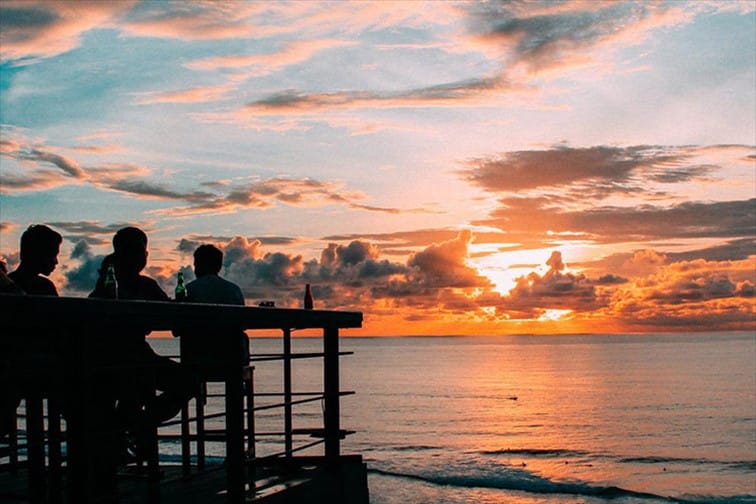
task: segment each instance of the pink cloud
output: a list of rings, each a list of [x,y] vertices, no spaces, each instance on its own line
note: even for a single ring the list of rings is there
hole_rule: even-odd
[[[244,72],[231,78],[235,80],[248,77],[265,75],[285,67],[303,62],[309,59],[315,54],[321,51],[333,48],[356,44],[356,42],[332,39],[322,39],[318,40],[301,40],[284,43],[279,51],[263,54],[238,55],[222,56],[207,58],[190,62],[184,65],[188,68],[196,70],[240,69]]]
[[[249,18],[255,15],[265,12],[268,8],[265,2],[155,2],[141,6],[133,11],[126,22],[121,27],[125,33],[133,36],[175,38],[187,40],[208,39],[223,39],[256,36],[261,35],[254,30]]]
[[[140,93],[141,98],[136,101],[137,104],[142,105],[161,103],[202,103],[218,101],[226,97],[235,87],[231,85],[220,85],[216,86],[197,87],[182,90],[170,91]]]
[[[92,29],[106,27],[113,27],[137,2],[130,0],[112,2],[80,0],[75,2],[63,1],[30,1],[6,0],[0,3],[0,19],[2,19],[2,30],[0,30],[0,43],[2,50],[0,57],[3,61],[31,58],[47,58],[66,52],[78,46],[83,33]]]

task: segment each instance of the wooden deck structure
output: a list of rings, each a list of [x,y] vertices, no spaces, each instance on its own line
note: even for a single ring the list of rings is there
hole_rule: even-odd
[[[15,345],[34,347],[51,339],[63,342],[66,364],[63,376],[55,377],[65,381],[66,389],[78,391],[73,402],[69,399],[62,433],[56,431],[54,394],[36,390],[25,399],[25,414],[28,421],[26,455],[17,465],[13,465],[14,446],[0,447],[0,463],[6,455],[9,463],[0,468],[0,501],[42,503],[136,502],[265,503],[368,502],[366,471],[360,455],[341,455],[341,440],[347,432],[340,426],[340,397],[348,393],[339,389],[339,333],[341,329],[362,327],[362,314],[357,312],[287,309],[222,305],[31,296],[0,294],[0,338],[11,338]],[[160,457],[157,441],[140,471],[128,465],[118,474],[116,495],[103,496],[93,491],[96,486],[92,472],[94,442],[88,420],[88,392],[97,375],[98,364],[88,350],[94,342],[110,337],[114,327],[147,331],[166,330],[189,327],[194,331],[212,332],[231,329],[282,331],[282,350],[280,354],[252,357],[251,361],[278,359],[282,362],[284,389],[278,406],[284,410],[283,453],[256,458],[254,450],[254,415],[257,408],[244,406],[243,388],[245,368],[233,366],[225,377],[226,393],[226,410],[224,418],[225,460],[197,468],[186,455],[180,463],[168,463]],[[323,445],[323,456],[297,456],[292,440],[297,433],[292,427],[292,406],[310,400],[323,400],[323,427],[310,433]],[[323,358],[323,395],[303,399],[295,397],[291,384],[292,362],[300,358]],[[323,352],[294,355],[291,350],[292,329],[322,329]],[[138,373],[139,369],[120,369],[118,373]],[[46,400],[48,419],[44,421],[42,405]],[[29,372],[45,374],[45,368]],[[188,438],[181,445],[188,446]]]

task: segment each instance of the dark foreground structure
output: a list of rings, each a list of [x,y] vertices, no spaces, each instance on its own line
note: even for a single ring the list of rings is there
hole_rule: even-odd
[[[353,393],[339,390],[339,358],[347,353],[339,351],[339,329],[362,327],[362,313],[182,303],[45,297],[0,294],[0,343],[5,353],[4,373],[22,400],[17,430],[0,440],[0,501],[10,503],[219,503],[368,503],[366,468],[360,455],[341,455],[341,439],[352,432],[340,428],[340,397]],[[235,330],[276,330],[281,332],[281,353],[251,355],[249,364],[225,366],[222,374],[205,377],[196,399],[186,406],[180,416],[153,430],[147,450],[119,466],[114,490],[103,493],[98,482],[98,438],[91,421],[91,393],[98,380],[108,377],[150,376],[150,370],[120,365],[116,370],[100,364],[90,350],[94,343],[112,336],[114,327],[149,331],[187,329],[212,335]],[[292,364],[301,359],[322,359],[322,391],[294,391],[292,387]],[[259,393],[255,390],[255,363],[280,362],[282,391]],[[291,336],[294,329],[322,329],[322,353],[292,353]],[[322,404],[322,426],[297,430],[293,427],[294,407],[313,402]],[[283,425],[279,432],[257,432],[256,416],[280,409]],[[281,452],[257,455],[256,440],[280,435]],[[206,443],[224,442],[224,457],[205,455]],[[180,446],[180,455],[163,453],[160,445],[167,441]],[[208,396],[225,405],[224,411],[205,411]],[[23,373],[8,365],[9,355],[22,355]],[[206,394],[211,381],[224,391],[220,394]],[[35,359],[47,349],[50,358]],[[222,429],[208,428],[221,422]],[[299,455],[315,451],[322,455]]]

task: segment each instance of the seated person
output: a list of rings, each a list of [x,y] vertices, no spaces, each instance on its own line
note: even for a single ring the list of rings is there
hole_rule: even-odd
[[[239,365],[247,365],[249,358],[249,349],[247,337],[243,330],[233,327],[214,327],[211,334],[207,330],[195,331],[188,330],[179,331],[182,338],[181,349],[181,361],[198,367],[204,375],[215,375],[222,372],[224,367],[230,364]],[[239,286],[219,276],[223,261],[223,252],[215,246],[207,244],[197,248],[194,253],[194,269],[197,279],[187,284],[187,302],[244,305],[245,299]]]
[[[100,365],[131,366],[138,368],[135,375],[127,376],[115,383],[104,382],[100,389],[102,406],[117,404],[117,417],[131,426],[138,424],[143,428],[149,428],[173,417],[179,412],[183,404],[195,394],[198,386],[196,380],[186,367],[166,357],[156,354],[144,338],[150,331],[137,327],[113,328],[111,337],[98,339],[96,351]],[[133,300],[168,301],[169,297],[154,280],[141,274],[146,264],[148,255],[146,234],[138,228],[127,227],[118,231],[113,239],[114,252],[103,260],[100,279],[90,297],[107,297],[102,276],[108,264],[113,264],[117,283],[118,299]],[[155,397],[155,388],[163,393]]]
[[[8,274],[8,278],[26,294],[37,295],[59,296],[56,287],[47,277],[54,271],[58,263],[57,259],[62,241],[62,237],[59,233],[44,225],[32,225],[21,235],[20,252],[20,264],[16,270]]]
[[[57,335],[45,334],[35,334],[33,340],[29,340],[26,335],[18,335],[14,338],[3,338],[0,348],[0,425],[0,436],[5,435],[13,429],[15,422],[15,411],[21,401],[21,384],[37,386],[44,389],[61,383],[39,383],[40,381],[48,382],[51,376],[60,376],[63,362],[61,344]],[[57,290],[53,282],[47,278],[57,267],[62,235],[44,225],[32,225],[22,233],[20,241],[20,263],[16,270],[6,275],[3,261],[3,293],[58,296]],[[13,344],[22,340],[16,338],[23,338],[24,343],[21,347]]]

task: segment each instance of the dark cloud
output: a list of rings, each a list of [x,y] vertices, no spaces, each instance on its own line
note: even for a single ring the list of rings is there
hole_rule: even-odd
[[[186,201],[190,206],[162,210],[158,212],[173,215],[200,213],[225,213],[247,208],[260,209],[272,208],[278,203],[300,207],[324,206],[334,204],[343,205],[349,208],[375,212],[396,214],[411,213],[428,213],[433,211],[420,208],[401,209],[372,206],[359,203],[365,197],[361,194],[346,190],[339,184],[304,178],[299,179],[279,177],[275,177],[261,181],[227,187],[227,194],[213,194],[201,191],[180,193],[157,186],[141,182],[117,183],[117,189],[146,196]]]
[[[373,281],[393,275],[406,274],[408,270],[407,266],[385,260],[379,260],[379,250],[377,246],[368,242],[356,240],[345,246],[331,243],[322,251],[319,263],[311,262],[306,264],[303,277],[312,281],[325,280],[329,281],[342,282],[352,287],[358,287],[363,286],[365,281],[369,279]]]
[[[753,284],[749,281],[737,284],[730,279],[728,275],[715,272],[704,272],[693,276],[683,275],[674,282],[664,284],[658,288],[652,290],[647,299],[676,304],[692,300],[699,301],[740,296],[750,297],[753,292]]]
[[[71,259],[79,261],[78,266],[70,268],[64,274],[66,281],[65,290],[79,294],[91,292],[94,288],[99,274],[98,271],[101,265],[104,255],[94,255],[88,242],[83,240],[75,244],[70,256]]]
[[[77,162],[67,157],[51,152],[39,149],[31,149],[33,150],[21,154],[20,159],[44,162],[51,164],[55,166],[68,175],[78,179],[82,179],[86,176],[84,171]]]
[[[598,278],[598,279],[593,282],[598,285],[605,285],[620,284],[627,283],[628,279],[623,277],[612,274],[607,274]]]
[[[692,154],[683,150],[654,146],[606,147],[574,148],[559,146],[549,150],[508,152],[491,157],[475,159],[468,162],[468,168],[460,173],[465,180],[490,192],[511,192],[545,187],[566,186],[575,183],[588,184],[594,197],[603,197],[614,192],[632,193],[643,190],[640,177],[666,183],[687,181],[701,176],[711,171],[714,167],[701,165],[687,166],[681,164]],[[586,191],[580,191],[584,198]]]
[[[509,297],[503,298],[501,307],[507,311],[514,309],[520,312],[537,311],[531,314],[529,318],[535,318],[545,309],[563,309],[577,311],[585,311],[594,310],[608,301],[598,298],[594,283],[583,274],[561,273],[565,268],[560,251],[554,251],[547,262],[550,269],[542,276],[534,272],[516,279],[516,286],[509,293]]]
[[[658,28],[687,22],[689,16],[673,4],[661,3],[595,2],[575,3],[540,1],[512,1],[508,2],[478,2],[465,5],[470,17],[470,24],[477,41],[502,50],[504,58],[509,68],[523,67],[528,73],[538,73],[546,70],[551,71],[594,62],[596,48],[602,48],[606,51],[618,47],[640,43],[648,32]]]
[[[91,248],[86,241],[81,241],[76,244],[72,250],[71,255],[70,254],[71,259],[79,259],[83,258],[85,259],[91,256]]]
[[[48,223],[49,225],[70,233],[90,235],[112,235],[120,229],[131,224],[123,222],[104,225],[96,221],[56,221]]]
[[[27,36],[20,29],[40,28],[52,26],[60,17],[54,12],[44,9],[40,6],[29,4],[24,6],[7,6],[2,9],[2,16],[0,16],[0,30],[5,31],[10,42],[22,42]],[[11,30],[15,28],[20,30],[15,33]]]
[[[234,262],[230,262],[226,268],[226,274],[229,279],[238,283],[244,289],[251,287],[280,287],[289,285],[293,279],[303,268],[303,260],[301,255],[290,255],[278,252],[266,254],[258,259],[248,257]]]
[[[199,245],[207,243],[212,244],[224,243],[232,241],[235,237],[219,235],[191,235],[181,239],[178,244],[176,250],[185,253],[192,253]],[[259,236],[261,237],[246,238],[248,243],[252,243],[256,241],[263,245],[292,245],[298,243],[300,240],[294,237],[280,236]]]
[[[216,195],[211,193],[200,191],[181,192],[170,189],[160,184],[157,184],[142,180],[120,180],[109,184],[109,187],[114,190],[127,193],[134,195],[159,199],[176,200],[181,200],[200,205],[212,200]]]
[[[745,238],[741,239],[728,241],[724,244],[691,251],[674,253],[668,253],[670,260],[675,262],[680,261],[689,261],[697,259],[703,259],[711,261],[740,260],[745,259],[756,254],[756,238]]]
[[[612,309],[613,314],[629,326],[645,327],[649,326],[683,328],[691,330],[740,330],[753,328],[754,289],[752,261],[707,263],[701,259],[689,262],[676,263],[665,267],[663,271],[635,282],[630,290],[619,291]]]
[[[176,250],[182,253],[192,253],[203,243],[200,241],[190,240],[185,238],[182,238],[177,246]]]
[[[741,201],[713,202],[686,202],[666,207],[646,205],[635,207],[597,207],[582,211],[564,210],[548,197],[534,198],[504,198],[500,200],[501,206],[492,212],[490,218],[474,222],[474,224],[498,227],[516,236],[520,234],[531,235],[531,240],[539,235],[546,244],[561,234],[574,238],[589,238],[597,242],[608,243],[679,238],[738,238],[756,235],[756,199]]]
[[[476,270],[466,265],[465,261],[468,256],[468,247],[473,238],[472,233],[468,230],[462,230],[455,239],[429,246],[425,249],[412,255],[408,261],[408,266],[417,269],[420,276],[426,284],[438,287],[473,287],[490,286],[490,281],[486,278],[480,276]]]
[[[200,183],[200,187],[216,189],[217,193],[204,190],[185,190],[148,180],[151,170],[138,165],[113,163],[83,168],[74,160],[55,152],[53,148],[37,146],[32,140],[23,137],[15,130],[4,128],[13,139],[0,142],[0,154],[27,163],[38,165],[19,173],[4,170],[0,175],[0,192],[40,190],[72,183],[90,183],[99,188],[123,193],[132,197],[185,203],[187,206],[173,206],[156,210],[156,214],[174,216],[208,213],[229,213],[244,209],[268,209],[280,204],[301,207],[341,205],[351,209],[391,214],[439,213],[435,210],[422,208],[393,208],[364,204],[364,194],[347,190],[339,183],[320,181],[308,178],[275,177],[259,181],[231,185],[206,181]],[[48,169],[50,164],[60,169],[55,171]]]
[[[294,90],[285,90],[249,103],[245,106],[245,111],[252,114],[275,114],[308,113],[334,109],[357,108],[381,108],[416,107],[440,105],[457,105],[461,102],[479,98],[483,95],[494,91],[515,90],[515,86],[501,76],[468,79],[420,88],[394,92],[380,92],[358,91],[308,94]]]
[[[377,258],[378,254],[378,248],[369,243],[360,241],[353,241],[346,246],[343,246],[332,243],[321,253],[321,265],[328,266],[350,266],[371,259]]]

